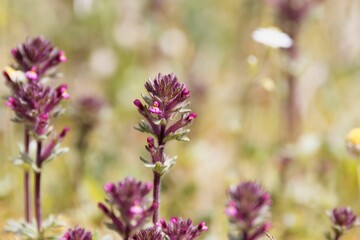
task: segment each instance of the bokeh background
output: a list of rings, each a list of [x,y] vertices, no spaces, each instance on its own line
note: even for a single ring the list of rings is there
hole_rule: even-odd
[[[65,103],[67,113],[56,122],[58,129],[65,125],[72,129],[64,144],[72,150],[45,167],[43,181],[44,215],[57,214],[69,226],[79,225],[97,231],[99,236],[112,235],[116,240],[120,237],[103,227],[104,218],[95,205],[104,198],[102,187],[105,182],[122,180],[125,176],[133,176],[144,181],[152,181],[152,173],[139,161],[139,156],[145,156],[146,134],[139,133],[133,128],[141,118],[132,102],[144,92],[144,82],[158,73],[175,73],[181,81],[186,83],[191,93],[192,109],[199,114],[191,128],[190,142],[172,142],[167,149],[168,155],[178,155],[177,165],[163,178],[161,216],[167,219],[172,216],[191,218],[197,223],[204,219],[210,229],[201,239],[226,239],[229,228],[224,209],[227,188],[244,180],[258,180],[271,194],[273,199],[272,216],[273,227],[270,233],[277,239],[324,239],[323,234],[331,227],[325,211],[340,205],[349,205],[360,215],[360,196],[356,160],[346,152],[344,138],[350,129],[359,126],[360,110],[358,103],[360,84],[360,2],[356,0],[327,0],[313,7],[303,22],[299,36],[299,58],[290,65],[286,63],[283,50],[271,49],[252,40],[251,33],[259,27],[279,26],[274,9],[262,0],[65,0],[0,0],[0,64],[3,68],[12,62],[9,50],[30,36],[43,35],[66,52],[68,61],[59,68],[65,74],[59,81],[68,83],[71,99]],[[1,103],[0,108],[0,227],[4,226],[7,218],[22,218],[22,172],[8,161],[17,155],[17,144],[22,142],[22,128],[10,121],[14,114]],[[289,67],[293,68],[298,82],[298,99],[302,122],[301,131],[294,141],[286,141],[283,114],[286,91],[283,72]],[[94,111],[97,121],[96,126],[86,137],[87,150],[80,150],[79,112],[76,104],[82,96],[94,96],[103,102],[101,112]],[[354,230],[343,239],[360,239],[360,230]],[[5,97],[9,90],[2,83],[0,94]],[[0,239],[15,239],[10,235],[0,233]],[[79,161],[83,172],[81,178],[78,172]]]

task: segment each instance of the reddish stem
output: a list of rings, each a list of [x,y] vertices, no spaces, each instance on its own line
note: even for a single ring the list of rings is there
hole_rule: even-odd
[[[41,196],[41,172],[36,172],[35,175],[35,212],[37,227],[38,232],[41,232],[42,218]],[[37,147],[36,164],[39,170],[40,169],[41,171],[41,154],[42,142],[40,141],[37,142]]]
[[[31,219],[31,215],[30,206],[31,202],[30,201],[30,175],[29,170],[25,170],[24,173],[24,200],[25,218],[26,222],[30,223]],[[30,138],[29,133],[27,127],[25,127],[24,134],[24,143],[25,153],[28,154],[29,152],[29,146]]]

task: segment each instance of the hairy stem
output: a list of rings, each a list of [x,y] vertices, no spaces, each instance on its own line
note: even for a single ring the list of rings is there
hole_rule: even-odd
[[[25,218],[26,222],[30,223],[31,219],[31,215],[30,206],[31,202],[30,201],[30,174],[29,170],[25,170],[24,173],[24,200]],[[28,154],[29,154],[29,145],[30,139],[29,132],[27,127],[25,127],[24,134],[24,145],[25,153]]]
[[[154,183],[153,196],[153,205],[154,209],[153,216],[153,221],[154,225],[158,222],[159,218],[160,197],[160,185],[161,175],[158,173],[154,172],[154,180],[153,185]]]
[[[161,179],[161,175],[158,173],[154,172],[154,179],[153,183],[154,187],[153,192],[153,205],[154,209],[153,216],[153,222],[154,226],[158,221],[159,219],[160,199],[160,193]],[[165,145],[164,142],[165,133],[166,125],[161,125],[160,133],[158,139],[158,145],[160,158],[162,163],[164,162],[164,153],[163,153]]]
[[[41,171],[35,173],[35,215],[36,219],[37,229],[40,234],[41,231],[42,219],[42,215],[41,196]],[[37,148],[36,163],[37,167],[41,170],[41,154],[42,142],[38,141],[37,144]]]

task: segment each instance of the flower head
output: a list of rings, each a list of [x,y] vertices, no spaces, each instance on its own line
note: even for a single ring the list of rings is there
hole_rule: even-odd
[[[337,229],[348,230],[354,227],[359,224],[359,220],[357,216],[355,214],[350,207],[337,207],[332,210],[327,212],[327,214],[329,217],[332,223]]]
[[[92,240],[92,236],[91,232],[87,231],[83,228],[76,227],[73,229],[68,229],[68,231],[59,239],[62,240]]]
[[[269,213],[269,209],[271,202],[270,195],[262,189],[262,187],[256,182],[247,181],[239,184],[239,185],[231,187],[228,192],[229,200],[226,207],[225,211],[229,218],[230,222],[237,226],[239,230],[247,232],[247,235],[253,237],[249,239],[256,239],[262,235],[269,230],[270,224],[267,220]]]
[[[185,220],[178,218],[175,217],[170,219],[169,223],[168,223],[163,219],[160,220],[160,224],[159,224],[162,230],[169,238],[169,240],[176,240],[180,239],[185,240],[191,240],[197,238],[203,232],[208,230],[208,228],[205,224],[205,222],[201,222],[196,226],[193,225],[191,219]]]
[[[141,230],[137,233],[133,235],[130,239],[133,240],[164,240],[166,239],[163,234],[159,228],[155,226],[155,227],[148,228],[143,230]]]
[[[152,183],[144,183],[140,181],[136,181],[134,178],[126,177],[124,181],[116,183],[108,183],[104,185],[104,189],[108,197],[105,201],[110,205],[110,209],[104,203],[99,203],[98,206],[103,212],[106,215],[110,218],[114,227],[121,235],[125,235],[126,228],[128,228],[132,231],[140,227],[151,214],[152,212],[152,206],[149,206],[149,202],[147,196],[152,190]]]
[[[40,76],[46,73],[48,69],[54,67],[60,63],[66,61],[66,57],[64,52],[60,51],[53,47],[51,43],[43,37],[39,36],[34,38],[28,38],[26,42],[22,44],[18,45],[18,47],[11,50],[11,52],[17,64],[19,69],[25,72],[29,80],[33,80],[37,81]]]

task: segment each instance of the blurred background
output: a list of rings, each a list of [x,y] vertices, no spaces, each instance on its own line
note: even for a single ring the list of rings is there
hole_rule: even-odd
[[[121,239],[103,226],[104,218],[95,205],[105,197],[102,187],[106,182],[122,180],[128,175],[144,181],[152,181],[152,173],[139,161],[139,156],[148,156],[145,147],[147,135],[138,132],[133,128],[141,118],[132,102],[145,92],[144,82],[160,73],[175,73],[191,92],[191,107],[199,115],[191,127],[190,142],[171,142],[166,150],[170,156],[178,155],[177,163],[163,181],[161,200],[161,216],[167,219],[173,216],[193,219],[195,223],[205,220],[210,229],[201,239],[226,239],[229,228],[224,211],[227,187],[245,180],[257,180],[271,193],[273,199],[272,216],[273,227],[270,233],[277,239],[324,239],[323,234],[331,227],[325,211],[340,205],[349,205],[360,215],[360,196],[356,160],[347,153],[344,140],[348,132],[359,125],[360,109],[358,105],[360,82],[360,2],[356,0],[326,0],[311,8],[302,21],[297,40],[297,60],[288,60],[285,50],[269,48],[254,41],[250,35],[258,27],[281,26],[274,6],[260,0],[102,0],[47,0],[0,0],[0,65],[2,69],[11,63],[10,50],[28,37],[43,35],[66,53],[68,61],[60,66],[63,78],[55,81],[68,83],[71,97],[64,105],[68,112],[56,121],[59,130],[65,125],[72,129],[63,145],[69,147],[71,151],[45,166],[43,181],[44,216],[55,213],[69,226],[79,225],[97,231],[100,236],[109,235]],[[22,172],[8,160],[18,155],[17,145],[23,140],[22,127],[10,121],[14,113],[0,103],[0,223],[1,229],[9,218],[22,218]],[[295,138],[288,139],[284,111],[287,99],[286,73],[290,69],[296,78],[299,125]],[[355,229],[343,239],[360,239],[360,231]],[[2,83],[0,94],[6,96],[9,89]],[[0,233],[0,239],[15,239],[10,235]]]

